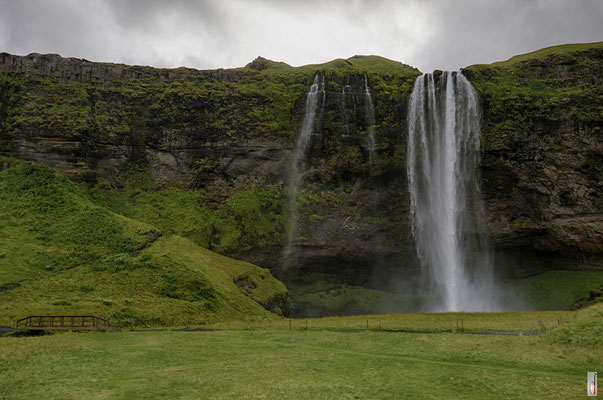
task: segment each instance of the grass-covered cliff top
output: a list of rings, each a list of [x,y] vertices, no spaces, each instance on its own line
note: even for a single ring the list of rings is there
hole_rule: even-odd
[[[112,212],[90,201],[84,188],[72,183],[64,176],[46,167],[0,157],[0,302],[2,306],[0,324],[14,324],[16,319],[30,315],[64,315],[91,314],[112,316],[127,324],[194,324],[227,319],[243,319],[247,316],[253,319],[272,318],[277,316],[265,310],[264,306],[280,313],[287,313],[288,299],[286,287],[264,269],[211,252],[180,236],[162,232],[153,226]]]
[[[59,77],[63,80],[71,80],[88,81],[100,74],[104,74],[103,80],[117,82],[127,80],[154,79],[171,81],[198,75],[202,75],[219,79],[225,77],[229,72],[238,77],[262,71],[267,75],[289,73],[311,73],[321,72],[329,74],[338,72],[348,74],[372,74],[393,75],[418,73],[419,69],[400,62],[375,55],[356,55],[346,59],[339,58],[324,63],[310,64],[295,67],[283,62],[275,61],[259,56],[243,67],[210,69],[204,70],[187,67],[167,68],[157,68],[150,66],[132,65],[104,62],[92,62],[88,60],[76,58],[64,58],[57,54],[44,54],[32,53],[26,56],[13,55],[6,53],[0,53],[0,71],[9,72],[17,72],[30,76],[40,76]],[[83,71],[92,71],[89,75],[70,75],[68,70],[75,71],[79,69]]]
[[[407,96],[418,70],[409,66],[377,56],[355,56],[345,60],[339,59],[322,64],[293,67],[259,57],[245,67],[232,69],[196,70],[188,68],[166,69],[91,62],[77,59],[65,59],[55,55],[32,55],[20,57],[2,53],[0,57],[0,138],[25,134],[30,135],[76,136],[93,134],[102,138],[127,137],[134,130],[141,132],[153,131],[153,136],[166,136],[174,132],[181,136],[207,140],[232,136],[245,137],[269,136],[291,139],[299,129],[305,94],[317,73],[325,80],[327,93],[332,93],[333,101],[340,105],[339,95],[345,85],[352,85],[355,91],[362,93],[365,73],[373,93],[378,113],[385,120],[393,120],[391,103]]]
[[[259,57],[245,66],[242,70],[248,69],[261,70],[271,73],[279,72],[284,73],[291,73],[295,71],[310,73],[318,71],[322,71],[328,74],[350,75],[357,74],[369,74],[392,75],[408,74],[412,75],[420,72],[417,68],[392,60],[380,56],[372,55],[356,55],[346,59],[338,58],[325,63],[317,64],[310,64],[297,67],[294,67],[282,62],[278,62]]]
[[[500,61],[490,64],[494,66],[507,66],[526,61],[543,60],[550,56],[568,56],[572,57],[577,53],[589,51],[595,49],[603,49],[603,42],[594,42],[592,43],[586,43],[566,44],[547,47],[539,50],[514,56],[504,61]]]
[[[180,140],[217,141],[223,139],[268,137],[291,142],[298,132],[302,121],[305,94],[317,73],[325,80],[326,100],[323,133],[338,140],[345,134],[360,141],[364,129],[363,94],[365,73],[374,99],[377,125],[386,128],[389,142],[405,130],[405,106],[416,76],[421,73],[416,68],[377,56],[356,56],[313,65],[294,67],[259,57],[240,69],[196,70],[188,68],[166,69],[91,62],[77,59],[63,59],[56,55],[11,56],[4,53],[0,55],[0,151],[7,153],[6,139],[22,136],[86,137],[91,147],[97,142],[127,142],[133,135],[142,136],[147,144],[160,145]],[[600,67],[603,42],[554,46],[488,65],[477,64],[463,70],[482,94],[486,119],[485,132],[494,133],[509,128],[527,130],[540,129],[525,121],[535,117],[556,120],[568,112],[580,121],[598,121],[601,117],[597,105],[601,103]],[[354,95],[346,99],[344,89],[347,84]]]
[[[595,43],[571,44],[550,47],[526,54],[518,55],[507,60],[488,64],[476,64],[463,69],[463,73],[468,77],[481,94],[484,114],[483,132],[493,138],[513,135],[525,139],[533,135],[543,135],[558,128],[563,124],[574,124],[577,133],[581,129],[600,125],[602,121],[601,106],[603,99],[602,81],[600,69],[603,62],[603,42]]]

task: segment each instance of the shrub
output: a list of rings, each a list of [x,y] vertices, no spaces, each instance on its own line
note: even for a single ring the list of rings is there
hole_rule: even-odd
[[[88,293],[93,291],[95,289],[92,287],[87,285],[83,285],[81,286],[80,287],[80,291],[84,293]]]

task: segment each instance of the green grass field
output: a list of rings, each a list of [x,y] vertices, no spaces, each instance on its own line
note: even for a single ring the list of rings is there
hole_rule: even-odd
[[[603,370],[603,349],[598,342],[603,334],[603,303],[579,311],[563,313],[565,324],[546,334],[538,336],[504,336],[453,334],[415,334],[372,330],[344,332],[333,330],[345,324],[356,324],[362,317],[319,320],[326,329],[295,329],[291,331],[266,326],[262,329],[201,332],[162,331],[106,333],[66,333],[49,336],[0,338],[0,398],[5,399],[68,399],[133,398],[160,399],[164,398],[271,399],[293,398],[300,399],[346,398],[369,399],[408,398],[436,399],[445,398],[481,399],[486,398],[544,398],[561,399],[582,398],[585,394],[586,372]],[[483,326],[514,327],[521,313],[481,314]],[[427,321],[442,315],[422,314],[410,318],[412,327],[419,328]],[[550,319],[549,312],[540,312],[541,319]],[[531,319],[540,314],[525,313]]]
[[[406,331],[447,332],[451,333],[460,332],[517,331],[536,331],[553,329],[562,324],[572,322],[576,315],[573,311],[536,311],[534,312],[473,313],[412,313],[315,318],[286,320],[240,321],[221,322],[202,326],[210,329],[247,330],[290,330],[313,330],[317,331],[334,330],[354,332],[367,330],[376,331]]]

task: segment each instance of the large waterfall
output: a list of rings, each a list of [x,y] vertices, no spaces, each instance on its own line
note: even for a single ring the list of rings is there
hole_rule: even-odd
[[[492,258],[485,233],[484,210],[479,186],[480,122],[477,93],[467,79],[460,72],[444,72],[438,79],[432,74],[426,74],[417,78],[410,100],[408,119],[408,142],[407,167],[411,204],[412,229],[416,250],[424,273],[425,283],[433,295],[426,308],[431,311],[494,311],[498,309],[493,282]]]
[[[283,267],[288,268],[295,261],[291,259],[294,240],[297,234],[298,206],[297,200],[299,188],[302,182],[302,177],[304,170],[304,161],[305,153],[310,143],[311,135],[315,123],[317,106],[319,99],[321,100],[321,114],[324,106],[325,93],[324,86],[324,76],[321,84],[319,84],[319,76],[317,73],[313,82],[306,96],[305,111],[303,122],[293,155],[289,171],[288,190],[288,205],[289,209],[288,228],[288,240],[283,252]]]

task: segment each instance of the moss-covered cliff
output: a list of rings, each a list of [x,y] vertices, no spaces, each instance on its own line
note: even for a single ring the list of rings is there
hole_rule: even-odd
[[[38,162],[67,171],[74,180],[87,183],[91,200],[118,213],[186,237],[201,246],[269,268],[287,281],[300,283],[328,279],[349,284],[400,291],[408,287],[416,271],[409,228],[406,171],[406,113],[408,97],[419,70],[372,55],[295,68],[260,58],[240,69],[203,71],[182,68],[173,70],[99,63],[50,55],[13,56],[4,53],[0,55],[0,153]],[[602,263],[602,93],[601,87],[603,43],[553,47],[489,65],[475,65],[462,70],[480,92],[483,106],[483,131],[482,184],[487,203],[489,228],[499,255],[499,270],[518,275],[556,267],[581,266],[600,267]],[[325,81],[326,94],[307,155],[308,161],[300,194],[301,222],[294,250],[301,260],[297,269],[280,272],[288,211],[284,193],[293,147],[302,121],[305,94],[316,73]],[[365,73],[376,106],[376,165],[369,169],[364,94]]]
[[[372,253],[398,254],[402,237],[406,236],[405,151],[405,124],[406,102],[418,70],[377,56],[357,57],[297,68],[259,58],[242,69],[214,71],[166,70],[93,63],[50,55],[13,56],[4,54],[0,56],[2,87],[2,153],[68,170],[75,180],[83,180],[95,187],[93,199],[122,213],[186,236],[205,247],[256,262],[278,271],[287,215],[283,192],[292,150],[301,122],[306,91],[317,72],[325,81],[326,94],[308,156],[311,160],[301,195],[303,227],[298,247],[307,261],[302,265],[332,265],[336,271],[340,270],[335,260],[365,260],[368,267],[374,257]],[[364,75],[372,91],[377,120],[375,134],[379,151],[376,167],[370,176],[366,143],[367,131],[364,102]],[[391,233],[376,236],[382,229]]]
[[[490,226],[499,249],[512,249],[517,255],[512,264],[542,262],[542,268],[572,264],[601,265],[601,253],[603,249],[603,131],[603,43],[593,43],[550,47],[489,65],[474,65],[462,70],[480,92],[483,108],[483,152],[482,167],[483,187],[487,201]]]

